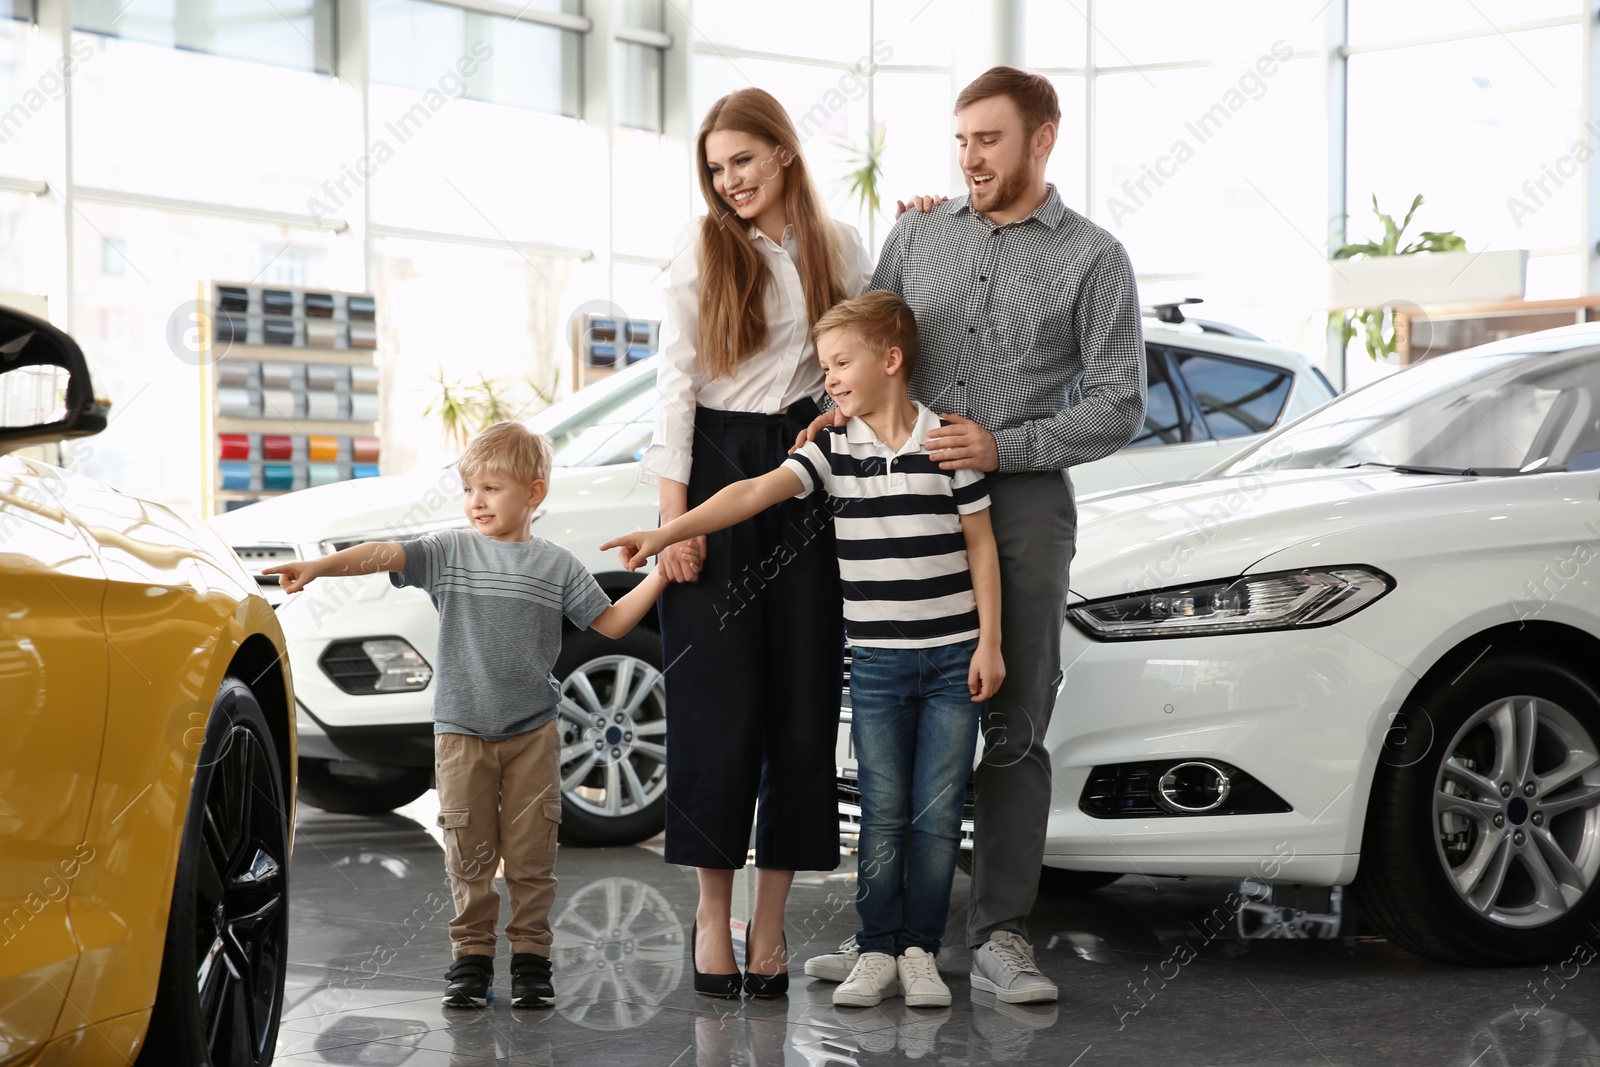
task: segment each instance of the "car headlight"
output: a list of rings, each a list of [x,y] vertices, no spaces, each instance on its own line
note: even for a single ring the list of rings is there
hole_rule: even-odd
[[[319,659],[319,664],[326,675],[345,692],[353,694],[408,692],[426,689],[434,673],[429,663],[406,641],[397,637],[383,637],[332,642]]]
[[[1074,606],[1067,613],[1074,623],[1089,636],[1105,641],[1225,634],[1322,626],[1344,619],[1380,598],[1394,586],[1393,578],[1371,567],[1351,566],[1254,575],[1197,585],[1151,591]]]

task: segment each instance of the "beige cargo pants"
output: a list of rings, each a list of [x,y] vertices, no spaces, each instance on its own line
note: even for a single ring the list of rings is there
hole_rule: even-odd
[[[552,937],[548,920],[558,885],[553,872],[561,814],[558,723],[554,721],[534,730],[496,743],[458,732],[435,735],[436,781],[440,804],[438,823],[444,834],[447,868],[457,913],[449,924],[454,959],[471,954],[494,955],[500,902],[493,880],[502,863],[513,912],[505,931],[513,952],[550,956]]]

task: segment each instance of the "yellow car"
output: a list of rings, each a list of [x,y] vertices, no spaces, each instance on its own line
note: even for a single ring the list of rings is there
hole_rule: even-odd
[[[265,1064],[274,1055],[287,959],[287,894],[296,764],[289,659],[273,612],[229,548],[198,521],[13,452],[23,446],[87,436],[106,426],[106,408],[94,396],[83,355],[71,338],[41,320],[0,308],[0,1067]]]

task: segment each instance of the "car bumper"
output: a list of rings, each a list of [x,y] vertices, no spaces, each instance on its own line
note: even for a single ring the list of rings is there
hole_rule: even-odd
[[[1404,691],[1405,670],[1340,627],[1149,641],[1093,642],[1070,624],[1062,632],[1064,679],[1045,740],[1054,778],[1045,857],[1048,865],[1088,870],[1171,875],[1247,876],[1312,884],[1345,884],[1354,877],[1373,772],[1395,711],[1392,694]],[[1093,767],[1122,763],[1206,757],[1229,762],[1259,780],[1293,808],[1281,813],[1110,818],[1093,817],[1079,806]]]

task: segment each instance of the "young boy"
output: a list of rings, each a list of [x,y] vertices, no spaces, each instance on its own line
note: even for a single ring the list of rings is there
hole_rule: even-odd
[[[615,639],[630,631],[651,608],[667,581],[659,569],[613,604],[571,552],[531,533],[532,516],[546,495],[552,459],[548,440],[511,421],[487,427],[471,441],[459,461],[465,514],[472,528],[437,531],[407,542],[369,542],[321,558],[272,567],[286,592],[295,593],[319,577],[390,571],[393,584],[427,590],[440,615],[433,708],[439,813],[456,913],[449,925],[453,956],[443,1003],[455,1007],[484,1007],[491,994],[499,898],[492,880],[502,860],[514,912],[505,932],[511,944],[512,1006],[547,1007],[553,998],[549,912],[557,890],[553,870],[560,817],[558,685],[551,672],[561,649],[562,618]]]
[[[826,491],[833,509],[847,632],[853,651],[850,685],[862,807],[858,878],[859,954],[847,978],[833,993],[834,1005],[867,1007],[902,991],[909,1006],[946,1006],[951,994],[935,969],[959,850],[962,802],[976,747],[981,708],[1003,681],[998,562],[982,474],[968,470],[942,471],[923,446],[927,433],[941,423],[937,415],[909,399],[907,385],[920,348],[915,318],[899,295],[876,290],[837,305],[818,320],[813,334],[828,393],[848,420],[842,428],[830,428],[769,473],[733,484],[659,530],[635,532],[601,547],[623,547],[624,564],[633,570],[666,546],[733,525],[790,496]]]

